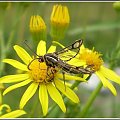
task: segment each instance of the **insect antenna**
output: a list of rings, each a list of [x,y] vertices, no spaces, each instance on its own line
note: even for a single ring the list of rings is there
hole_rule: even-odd
[[[24,40],[25,45],[30,49],[28,50],[31,50],[36,56],[40,57],[41,56],[37,55],[35,51],[33,51],[27,43],[27,40]]]
[[[40,56],[36,54],[37,53],[33,51],[27,43],[27,40],[24,40],[25,45],[37,56],[40,57]],[[35,58],[28,64],[27,68],[30,70],[31,70],[30,67],[31,63],[35,60],[40,58]]]

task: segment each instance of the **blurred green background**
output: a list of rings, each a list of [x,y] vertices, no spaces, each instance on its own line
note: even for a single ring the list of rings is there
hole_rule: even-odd
[[[65,46],[80,38],[84,39],[85,46],[91,49],[95,46],[95,49],[103,54],[103,58],[105,62],[109,64],[108,54],[110,55],[115,48],[118,43],[117,43],[120,38],[120,16],[118,12],[113,8],[113,2],[57,2],[0,2],[0,44],[2,44],[1,40],[3,40],[6,45],[8,41],[12,41],[8,48],[1,48],[0,56],[0,65],[3,58],[11,58],[15,59],[20,60],[17,56],[13,48],[13,45],[17,44],[28,50],[31,55],[34,54],[27,48],[23,42],[25,40],[27,40],[30,47],[34,49],[34,45],[32,41],[32,37],[29,30],[29,23],[31,15],[40,15],[44,20],[46,24],[47,28],[47,43],[51,43],[52,41],[50,34],[50,17],[52,10],[53,5],[58,4],[66,5],[68,7],[70,15],[70,24],[68,30],[64,39],[59,42],[65,45]],[[109,117],[120,117],[120,111],[119,113],[120,103],[120,93],[119,95],[120,89],[118,85],[116,87],[118,92],[118,96],[114,97],[110,92],[104,93],[101,92],[97,97],[94,103],[90,109],[86,117],[90,118]],[[86,88],[80,85],[79,90],[75,92],[80,96],[81,104],[74,104],[71,102],[67,103],[66,106],[68,110],[66,114],[62,113],[58,106],[46,117],[67,117],[72,118],[79,117],[81,106],[83,106],[92,92],[92,90]],[[25,86],[12,91],[3,98],[3,103],[9,104],[13,110],[18,108],[19,103],[20,99],[27,87]],[[28,111],[28,115],[25,115],[21,117],[42,117],[41,107],[38,98],[38,93],[25,105],[25,110]],[[15,72],[20,72],[15,69],[9,65],[5,64],[0,66],[0,72],[1,76],[11,74],[15,74]],[[5,49],[6,54],[5,56],[1,56]],[[51,100],[49,106],[54,103]],[[47,48],[51,45],[47,44]],[[115,67],[119,67],[118,63]],[[34,109],[36,111],[31,111]]]

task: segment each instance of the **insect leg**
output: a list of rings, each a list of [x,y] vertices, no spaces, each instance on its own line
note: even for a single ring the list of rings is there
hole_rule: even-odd
[[[27,67],[30,71],[31,70],[30,67],[31,63],[36,59],[38,58],[36,58],[31,61],[30,62]]]
[[[53,74],[53,85],[54,83],[56,90],[57,88],[56,84],[54,80],[54,72],[51,68],[51,74]],[[49,77],[50,77],[50,76],[49,75]],[[51,81],[52,81],[52,80],[51,79]]]
[[[27,40],[22,41],[26,44],[26,45],[35,55],[39,57],[40,56],[36,54],[30,47],[27,43]]]
[[[65,92],[66,90],[65,79],[65,73],[66,72],[62,71],[64,84],[65,88]]]
[[[47,74],[50,78],[50,75],[48,73],[50,67],[48,65],[47,68]]]

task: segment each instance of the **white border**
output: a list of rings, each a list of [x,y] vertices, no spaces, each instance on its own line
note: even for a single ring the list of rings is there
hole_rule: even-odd
[[[90,119],[101,119],[99,120],[104,119],[110,120],[111,119],[111,120],[116,119],[120,119],[120,118],[100,118],[101,117],[97,118],[56,118],[52,117],[54,118],[48,118],[50,117],[46,118],[48,117],[44,118],[2,118],[3,119],[8,119],[6,120],[12,119],[10,120],[19,119],[17,120],[26,119],[30,119],[28,120],[33,119],[78,119],[76,120],[83,119],[87,119],[85,120]],[[103,1],[105,0],[101,1],[79,1],[81,0],[75,1],[61,1],[63,0],[59,1],[51,1],[53,0],[49,1],[38,1],[40,0],[36,1],[31,1],[33,0],[29,1],[21,1],[17,0],[19,1],[0,1],[0,3],[3,2],[52,2],[50,3],[54,2],[52,3],[57,2],[120,2],[120,1],[114,1],[116,0],[112,1]],[[0,118],[0,119],[1,119],[1,118]]]

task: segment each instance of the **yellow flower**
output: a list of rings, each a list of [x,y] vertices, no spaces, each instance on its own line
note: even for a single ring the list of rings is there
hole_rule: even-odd
[[[52,36],[54,40],[59,40],[63,38],[65,34],[67,28],[70,22],[70,19],[68,9],[66,6],[58,5],[54,5],[53,8],[50,20],[51,20],[51,36]]]
[[[120,77],[113,71],[105,67],[103,64],[104,63],[101,57],[101,54],[94,50],[95,49],[91,50],[87,48],[83,48],[85,47],[83,45],[81,48],[80,54],[78,56],[80,60],[85,60],[87,65],[93,65],[92,69],[94,70],[96,75],[99,77],[103,84],[103,86],[108,88],[113,94],[114,95],[116,96],[117,94],[116,90],[112,84],[109,80],[110,80],[118,84],[120,84]]]
[[[4,109],[2,108],[6,108],[6,112],[8,112],[8,113],[1,115],[3,113],[0,114],[0,118],[16,118],[22,115],[26,114],[27,113],[23,110],[17,110],[11,111],[11,110],[10,106],[6,104],[2,104],[0,107],[0,112]]]
[[[109,80],[110,80],[118,84],[120,84],[120,77],[113,71],[105,67],[103,64],[104,63],[101,57],[103,55],[99,53],[93,49],[94,50],[91,50],[87,48],[83,47],[85,46],[83,44],[80,48],[80,52],[79,53],[75,58],[70,61],[69,60],[69,64],[71,64],[77,66],[81,66],[81,62],[83,61],[83,65],[86,66],[86,65],[89,66],[89,65],[91,66],[91,70],[95,71],[95,74],[99,77],[103,84],[103,86],[109,88],[113,94],[114,95],[116,96],[117,94],[116,90],[112,84]],[[65,47],[59,43],[55,41],[52,42],[56,44],[57,44],[63,48]],[[72,55],[76,53],[73,51],[70,51],[67,53]]]
[[[35,16],[31,16],[30,20],[30,24],[29,25],[30,31],[32,34],[33,40],[38,41],[42,40],[46,40],[46,27],[45,23],[42,18],[38,15],[33,15]]]
[[[65,91],[65,87],[61,79],[63,79],[63,75],[60,73],[59,73],[57,69],[53,68],[52,67],[48,69],[48,66],[43,62],[38,61],[38,59],[31,58],[31,56],[21,47],[17,45],[15,45],[14,48],[16,52],[21,59],[24,63],[24,64],[19,62],[19,61],[11,59],[4,59],[3,62],[7,63],[18,69],[22,70],[26,73],[22,74],[10,75],[4,76],[1,78],[0,79],[0,83],[11,83],[20,82],[7,88],[3,93],[3,95],[4,95],[14,89],[30,84],[29,86],[23,95],[20,102],[20,109],[24,109],[23,108],[31,97],[34,95],[38,88],[39,94],[39,99],[42,107],[43,113],[43,115],[46,115],[48,111],[48,93],[52,99],[57,103],[63,112],[66,112],[66,108],[61,95],[59,92],[59,91],[61,92],[74,102],[77,103],[79,102],[79,98],[77,96],[70,88],[66,86],[66,90]],[[45,54],[46,54],[46,42],[41,40],[38,45],[37,50],[37,55],[42,56]],[[83,78],[78,77],[65,74],[65,79],[68,80],[74,80],[85,81],[85,79]],[[55,52],[56,48],[56,46],[52,46],[48,49],[47,53],[50,53]]]

